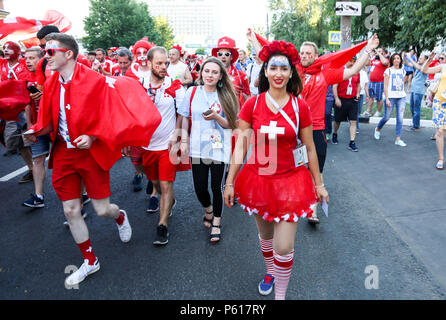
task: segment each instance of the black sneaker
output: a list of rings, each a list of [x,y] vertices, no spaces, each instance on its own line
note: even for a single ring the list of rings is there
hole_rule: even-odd
[[[33,181],[33,175],[31,170],[29,170],[19,181],[20,184],[29,182]]]
[[[353,141],[351,142],[350,143],[348,147],[348,149],[354,152],[358,152],[358,148],[356,146],[355,142]]]
[[[40,208],[44,207],[44,200],[43,198],[41,199],[34,194],[31,194],[31,198],[25,201],[23,204],[25,206],[33,208]]]
[[[82,201],[83,205],[84,205],[88,204],[91,200],[88,196],[87,194],[83,194],[82,197]]]
[[[149,202],[149,204],[147,210],[148,213],[154,213],[158,211],[159,209],[159,201],[157,197],[155,196],[151,196]]]
[[[142,174],[136,174],[134,177],[133,182],[132,180],[133,186],[133,191],[136,192],[141,191],[143,189],[142,184]]]
[[[168,243],[168,239],[169,235],[167,227],[163,225],[159,225],[157,228],[156,235],[155,239],[153,243],[155,245],[165,245]]]
[[[152,194],[153,190],[153,184],[151,180],[148,180],[147,182],[146,193],[149,197]]]
[[[338,144],[337,134],[335,133],[333,133],[332,138],[332,144]]]

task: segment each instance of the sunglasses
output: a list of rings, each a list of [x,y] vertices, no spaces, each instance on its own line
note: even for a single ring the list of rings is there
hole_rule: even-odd
[[[232,54],[228,52],[222,53],[223,52],[219,52],[216,54],[220,57],[224,56],[223,55],[227,57],[228,57]]]
[[[48,54],[50,56],[54,56],[56,52],[57,51],[66,52],[71,50],[67,49],[47,49],[43,50],[43,52],[44,55]]]

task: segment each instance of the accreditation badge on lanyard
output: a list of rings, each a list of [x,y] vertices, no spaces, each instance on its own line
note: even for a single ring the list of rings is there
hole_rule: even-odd
[[[217,128],[216,124],[216,120],[211,120],[212,122],[213,128],[211,136],[210,134],[210,139],[211,145],[213,149],[222,149],[223,147],[223,141],[220,133]],[[211,103],[210,103],[207,95],[203,87],[201,87],[203,94],[204,98],[209,109],[213,109],[215,112],[219,111],[214,108],[211,108],[215,105],[218,105],[218,94],[216,99]]]
[[[301,143],[301,142],[298,136],[299,118],[297,98],[292,97],[292,103],[293,107],[296,116],[297,126],[282,109],[278,104],[271,96],[268,91],[266,94],[268,98],[273,104],[287,121],[295,132],[297,141],[297,148],[292,151],[295,165],[297,167],[307,164],[309,162],[308,157],[307,149],[305,145]]]

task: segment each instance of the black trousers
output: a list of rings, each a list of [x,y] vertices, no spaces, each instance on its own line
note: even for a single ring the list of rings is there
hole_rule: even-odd
[[[191,159],[192,167],[193,180],[195,192],[199,201],[204,208],[209,207],[212,203],[213,209],[214,217],[221,217],[223,210],[223,187],[226,168],[226,164],[222,162],[216,162],[209,159],[193,158]],[[211,202],[211,198],[208,187],[209,181],[209,171],[211,175],[211,188],[213,197]]]

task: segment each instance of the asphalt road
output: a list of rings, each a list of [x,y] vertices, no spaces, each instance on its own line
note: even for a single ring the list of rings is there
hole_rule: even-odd
[[[0,182],[0,299],[84,299],[267,300],[273,299],[273,295],[262,297],[257,293],[257,286],[265,271],[262,255],[259,248],[254,218],[246,214],[237,206],[231,209],[225,208],[222,224],[222,241],[214,246],[208,242],[209,232],[201,223],[203,211],[195,195],[190,172],[179,173],[175,185],[175,195],[178,202],[169,223],[170,240],[167,246],[159,248],[152,245],[159,214],[148,215],[145,210],[148,203],[144,191],[136,193],[131,190],[132,168],[129,159],[121,159],[111,171],[112,201],[127,211],[133,230],[132,240],[125,244],[120,242],[115,222],[95,216],[91,204],[86,207],[89,213],[87,220],[92,244],[101,264],[101,270],[88,278],[75,289],[67,290],[63,284],[71,265],[78,266],[84,261],[67,227],[63,226],[62,206],[51,186],[51,172],[46,173],[46,208],[31,210],[20,205],[34,189],[32,183],[18,185],[20,175],[6,182]],[[358,153],[347,151],[347,124],[342,124],[338,145],[329,145],[324,178],[331,199],[328,218],[319,212],[321,224],[314,228],[303,220],[299,226],[295,244],[294,265],[287,296],[291,300],[344,300],[359,299],[372,300],[395,299],[446,299],[446,253],[444,249],[446,218],[445,173],[435,170],[436,156],[435,143],[429,139],[433,129],[423,129],[417,133],[403,132],[403,139],[408,145],[405,149],[394,145],[394,126],[384,127],[380,142],[373,139],[373,124],[361,124],[361,131],[357,139]],[[25,165],[18,155],[3,157],[4,150],[0,150],[0,178]]]

